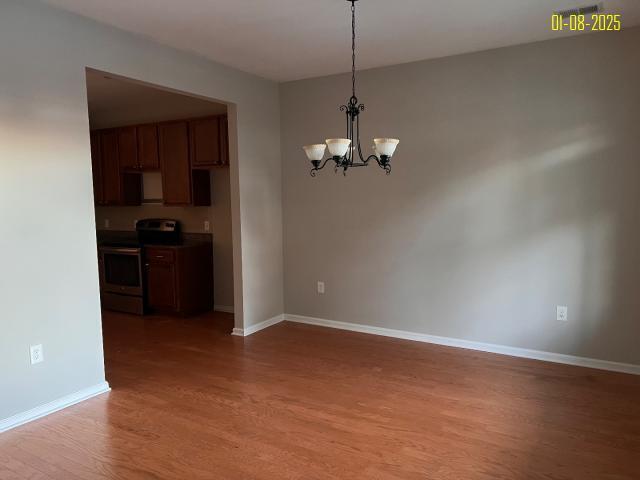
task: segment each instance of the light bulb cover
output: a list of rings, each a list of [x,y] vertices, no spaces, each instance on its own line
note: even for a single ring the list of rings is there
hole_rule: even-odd
[[[322,160],[326,149],[326,144],[314,144],[312,145],[302,146],[309,160],[313,161],[314,160]]]
[[[351,139],[338,138],[334,139],[326,139],[326,143],[329,149],[330,154],[335,157],[344,157],[348,150],[351,143]]]
[[[374,140],[376,153],[380,156],[385,156],[389,157],[393,156],[397,146],[399,143],[399,139],[389,138],[376,138]]]

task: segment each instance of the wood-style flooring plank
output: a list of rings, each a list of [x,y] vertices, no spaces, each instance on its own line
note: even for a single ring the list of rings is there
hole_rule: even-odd
[[[508,480],[615,480],[640,479],[640,377],[284,322],[246,338],[229,336],[234,321],[230,314],[213,313],[189,319],[152,316],[143,318],[105,312],[103,320],[106,372],[113,391],[0,435],[0,479],[253,479]]]

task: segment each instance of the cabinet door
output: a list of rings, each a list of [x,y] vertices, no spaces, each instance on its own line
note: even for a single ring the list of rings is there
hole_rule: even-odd
[[[118,129],[118,134],[119,164],[121,169],[137,169],[138,167],[137,140],[136,129],[135,127],[124,127]]]
[[[211,118],[198,119],[190,121],[189,125],[191,153],[191,162],[194,167],[201,166],[213,166],[220,165],[221,161],[220,154],[220,117],[209,117]]]
[[[159,138],[159,149],[162,177],[164,203],[168,205],[186,205],[191,203],[191,175],[189,157],[189,147],[188,126],[187,122],[161,123],[158,128]]]
[[[101,205],[103,202],[103,189],[101,157],[101,151],[100,136],[99,132],[91,132],[90,136],[91,152],[92,173],[93,179],[94,199],[95,205]]]
[[[175,310],[177,306],[176,301],[176,288],[175,265],[171,263],[151,262],[146,264],[147,276],[147,303],[150,308],[160,310]]]
[[[153,124],[151,125],[145,125],[137,127],[138,155],[138,161],[140,169],[149,170],[156,170],[160,168],[159,160],[158,141],[158,136],[157,125]]]
[[[121,198],[120,191],[120,173],[118,157],[118,135],[116,130],[108,130],[102,132],[100,136],[102,169],[103,203],[109,205],[118,204]]]
[[[228,117],[225,115],[220,118],[220,161],[221,165],[225,166],[229,166],[229,150],[228,127]]]

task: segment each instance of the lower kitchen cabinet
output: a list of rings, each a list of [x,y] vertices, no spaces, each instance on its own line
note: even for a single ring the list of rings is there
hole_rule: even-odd
[[[146,263],[147,286],[147,305],[152,309],[162,311],[172,311],[177,309],[175,264],[171,263],[163,263],[150,261]]]
[[[154,246],[145,248],[146,298],[147,308],[152,311],[185,315],[208,311],[213,308],[213,259],[211,244],[204,244],[173,246]]]

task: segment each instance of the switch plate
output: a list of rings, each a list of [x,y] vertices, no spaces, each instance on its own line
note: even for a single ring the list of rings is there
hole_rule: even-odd
[[[110,227],[110,221],[109,219],[105,219],[104,222],[104,227],[105,229],[109,229]]]
[[[566,306],[557,306],[557,321],[564,321],[564,322],[568,321],[568,307]]]
[[[204,223],[204,230],[205,232],[209,232],[210,230],[210,222],[207,220],[205,220]]]
[[[325,292],[325,283],[321,281],[318,281],[317,284],[317,290],[318,294],[324,294]]]
[[[43,352],[43,348],[42,344],[37,344],[39,345],[32,345],[30,348],[30,355],[31,363],[32,365],[43,362],[44,361]]]

